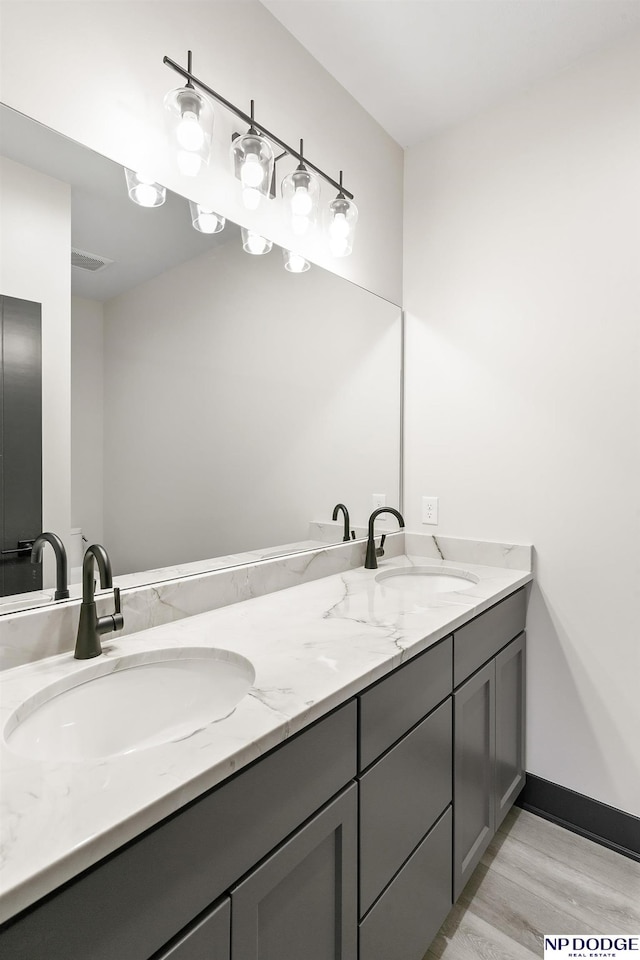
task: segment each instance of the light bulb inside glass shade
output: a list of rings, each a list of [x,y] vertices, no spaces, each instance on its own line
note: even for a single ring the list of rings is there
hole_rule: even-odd
[[[248,188],[257,188],[263,183],[264,177],[264,170],[257,155],[249,152],[242,163],[240,179],[243,185]]]
[[[213,234],[222,231],[225,225],[225,218],[221,216],[209,208],[205,208],[193,201],[189,201],[193,228],[204,234]]]
[[[293,273],[303,273],[310,269],[310,263],[302,256],[291,251],[285,250],[283,248],[284,265],[286,270]]]
[[[272,248],[272,241],[246,228],[241,228],[241,231],[244,251],[253,255],[262,255],[268,253]]]
[[[251,210],[257,209],[263,195],[258,189],[254,188],[245,187],[242,192],[243,203],[246,209]]]
[[[150,208],[162,205],[165,201],[166,197],[166,188],[160,184],[155,182],[149,177],[140,174],[125,167],[125,174],[127,185],[128,194],[131,200],[137,204],[144,207]]]
[[[346,217],[344,213],[339,212],[334,215],[329,228],[329,235],[332,240],[344,240],[348,235],[350,229]]]
[[[190,152],[186,150],[179,150],[177,154],[177,161],[178,167],[181,173],[186,176],[197,176],[200,171],[202,164],[202,157],[197,153]]]
[[[355,227],[358,219],[358,211],[355,202],[348,200],[344,195],[340,195],[328,205],[328,215],[327,230],[330,252],[335,257],[344,257],[350,255],[352,251]]]
[[[213,110],[211,102],[206,97],[188,85],[169,92],[164,99],[166,127],[170,142],[178,151],[178,164],[181,171],[187,175],[193,176],[199,171],[201,164],[209,162],[209,151],[213,130]]]
[[[189,110],[185,110],[176,128],[176,138],[179,144],[184,150],[191,151],[199,151],[203,146],[205,139],[205,134],[200,124],[196,113]]]
[[[291,209],[294,217],[308,217],[312,210],[313,205],[313,201],[308,189],[304,186],[300,186],[295,188],[295,192],[291,199]]]

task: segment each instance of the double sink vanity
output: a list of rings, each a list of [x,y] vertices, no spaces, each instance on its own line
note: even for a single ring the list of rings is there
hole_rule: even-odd
[[[378,570],[352,569],[132,634],[105,638],[103,655],[88,661],[74,660],[71,651],[8,670],[2,674],[2,795],[5,862],[0,877],[0,951],[7,960],[230,960],[420,960],[524,783],[524,626],[530,570],[404,555],[380,561]]]

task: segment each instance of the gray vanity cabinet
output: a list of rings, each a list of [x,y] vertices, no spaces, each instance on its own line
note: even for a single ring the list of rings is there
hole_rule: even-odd
[[[236,960],[357,960],[357,788],[354,783],[302,828],[288,841],[231,891],[232,913],[232,956]]]
[[[524,786],[526,774],[525,763],[526,661],[526,645],[525,634],[523,633],[507,646],[495,659],[496,679],[495,707],[496,711],[495,788],[495,825],[497,829]]]
[[[457,690],[454,696],[454,720],[455,726],[454,771],[455,824],[454,829],[454,901],[458,897],[486,849],[495,831],[495,799],[494,780],[495,758],[495,663],[491,661]]]
[[[230,960],[230,940],[231,902],[229,897],[226,897],[207,912],[184,934],[180,936],[158,954],[152,960]]]
[[[524,784],[525,774],[525,593],[520,590],[454,633],[454,677],[457,685],[454,694],[454,840],[453,900],[457,899],[481,858],[496,830]],[[475,670],[467,680],[465,671]],[[477,670],[478,665],[488,657],[488,661]]]
[[[452,691],[452,640],[450,636],[407,663],[360,696],[360,775],[359,779],[360,899],[360,960],[421,960],[451,906]]]

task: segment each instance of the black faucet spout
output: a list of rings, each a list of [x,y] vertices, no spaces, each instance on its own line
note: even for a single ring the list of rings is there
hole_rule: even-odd
[[[383,536],[380,548],[376,548],[375,543],[374,524],[377,517],[382,514],[389,513],[396,517],[400,528],[404,528],[405,525],[404,520],[400,512],[394,508],[390,507],[382,507],[373,511],[369,519],[368,526],[368,536],[365,561],[365,569],[378,569],[377,558],[383,555],[383,547],[385,536]]]
[[[100,585],[102,589],[112,589],[113,583],[111,563],[105,548],[98,544],[93,544],[87,548],[83,561],[83,593],[74,658],[79,659],[88,659],[98,656],[102,653],[100,638],[102,634],[121,629],[124,625],[124,619],[121,612],[119,587],[114,588],[114,613],[103,617],[98,617],[94,595],[94,562],[97,563],[100,577]]]
[[[57,534],[50,532],[42,532],[36,539],[33,544],[31,554],[31,563],[36,563],[41,562],[43,550],[45,543],[49,543],[52,547],[54,551],[56,562],[56,590],[54,596],[55,601],[69,598],[67,567],[67,555],[63,542]]]
[[[339,512],[342,512],[344,521],[343,536],[343,542],[350,541],[352,537],[350,529],[350,521],[349,512],[346,506],[339,502],[334,508],[332,516],[333,521],[337,520]],[[352,538],[356,538],[354,534]]]

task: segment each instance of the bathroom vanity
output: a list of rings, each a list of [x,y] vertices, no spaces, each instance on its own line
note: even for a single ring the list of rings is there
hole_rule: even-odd
[[[389,569],[420,572],[413,558],[398,557],[380,564],[380,572],[358,569],[113,641],[106,658],[176,646],[219,646],[249,659],[256,669],[254,685],[230,716],[177,741],[125,755],[82,762],[36,762],[2,747],[18,803],[32,790],[39,791],[38,802],[24,803],[34,836],[22,827],[10,852],[13,886],[4,897],[0,950],[5,960],[230,960],[420,960],[524,782],[524,663],[527,572],[463,564],[474,579],[461,580],[459,589],[420,598],[420,577],[407,575],[392,586],[380,576]],[[11,671],[7,709],[26,694],[81,668],[66,655]],[[432,572],[445,573],[456,564],[428,561]],[[48,799],[57,807],[42,814]]]

